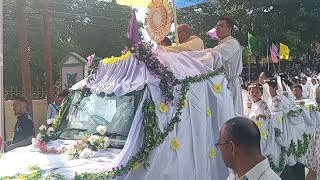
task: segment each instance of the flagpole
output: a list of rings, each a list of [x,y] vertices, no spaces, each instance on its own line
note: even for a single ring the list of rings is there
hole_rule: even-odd
[[[267,45],[267,57],[268,69],[268,73],[270,71],[269,58],[269,47]]]
[[[5,135],[5,127],[4,110],[4,98],[3,85],[4,87],[3,80],[3,3],[0,3],[0,138],[1,136],[4,141]],[[1,153],[3,149],[2,147],[4,146],[0,147],[0,151]]]
[[[249,72],[249,82],[251,82],[251,58],[252,56],[250,54],[249,61],[249,66],[248,64]]]

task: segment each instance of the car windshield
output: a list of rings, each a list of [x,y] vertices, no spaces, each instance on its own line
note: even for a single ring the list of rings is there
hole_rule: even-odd
[[[91,94],[85,97],[78,103],[74,103],[75,102],[79,101],[81,97],[80,93],[75,93],[73,99],[73,104],[70,108],[68,118],[68,124],[66,128],[66,131],[61,134],[59,138],[68,139],[82,139],[84,135],[88,134],[88,135],[97,133],[96,128],[97,126],[102,125],[107,127],[107,131],[111,136],[111,143],[114,142],[114,144],[123,144],[126,140],[135,114],[136,108],[140,102],[141,92],[137,92],[132,95],[127,95],[119,97],[113,96],[105,96],[103,97],[96,94]],[[86,130],[85,132],[82,130]]]

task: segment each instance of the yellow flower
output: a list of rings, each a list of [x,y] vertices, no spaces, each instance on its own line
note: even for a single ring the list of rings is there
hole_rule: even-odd
[[[311,106],[309,104],[307,107],[306,105],[306,109],[309,113],[311,110]]]
[[[207,116],[212,117],[212,111],[209,107],[207,110]]]
[[[159,109],[160,107],[160,112],[163,113],[167,113],[169,110],[169,108],[167,104],[163,102],[159,104],[161,105],[160,106]]]
[[[215,84],[213,88],[216,93],[222,93],[223,91],[223,86],[219,83],[217,84]]]
[[[140,170],[142,165],[141,164],[140,162],[136,162],[134,165],[133,170]]]
[[[258,120],[256,123],[259,128],[261,128],[263,125],[263,120]]]
[[[111,58],[107,57],[103,59],[104,64],[113,64],[117,63],[121,61],[126,61],[131,57],[132,53],[129,51],[127,52],[125,52],[127,53],[120,56],[121,57],[116,57],[112,56],[110,57]]]
[[[215,149],[211,149],[209,152],[209,156],[212,160],[213,159],[215,158],[217,153]]]
[[[269,134],[265,131],[262,131],[261,133],[261,137],[264,139],[266,139],[268,135]]]
[[[189,105],[188,99],[186,98],[183,102],[182,106],[183,108],[187,108]]]
[[[172,149],[176,151],[180,149],[181,147],[181,145],[178,139],[177,138],[173,138],[171,142],[171,149]]]
[[[279,118],[279,124],[282,125],[283,123],[284,118],[285,117],[281,116]]]

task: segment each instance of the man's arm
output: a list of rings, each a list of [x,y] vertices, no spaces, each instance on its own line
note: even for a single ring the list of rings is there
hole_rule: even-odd
[[[195,38],[187,42],[174,46],[170,46],[166,47],[160,46],[159,49],[161,49],[167,52],[177,52],[175,53],[186,51],[191,51],[202,50],[204,47],[203,41],[199,38]]]
[[[239,44],[237,40],[233,39],[230,39],[225,42],[220,44],[212,49],[212,50],[216,50],[216,51],[220,52],[223,58],[223,61],[230,61],[233,56],[234,56],[237,51],[241,50],[240,44]]]
[[[5,150],[6,152],[10,151],[19,147],[23,147],[31,144],[32,142],[32,140],[33,136],[29,136],[31,137],[28,137],[25,139],[17,143],[9,145],[10,146],[6,145],[5,146]]]

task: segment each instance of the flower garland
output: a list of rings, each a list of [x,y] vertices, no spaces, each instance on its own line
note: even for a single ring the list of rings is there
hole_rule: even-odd
[[[192,83],[201,82],[213,77],[221,74],[224,72],[224,68],[222,67],[213,72],[206,74],[200,75],[193,77],[189,77],[181,81],[179,84],[181,84],[181,95],[177,106],[176,111],[174,116],[168,124],[166,129],[162,132],[159,130],[157,117],[155,113],[156,109],[154,102],[150,101],[145,104],[144,129],[145,133],[144,137],[146,138],[142,148],[138,151],[136,155],[131,158],[128,162],[126,166],[115,167],[111,171],[103,173],[88,173],[76,174],[75,179],[78,180],[83,180],[88,179],[92,180],[105,179],[111,179],[125,174],[136,168],[137,164],[144,163],[144,167],[148,167],[148,160],[151,153],[153,149],[162,144],[169,134],[171,132],[174,130],[175,125],[181,121],[180,115],[182,114],[182,110],[186,99],[186,95],[189,88]]]
[[[159,85],[161,92],[165,99],[164,102],[167,104],[171,103],[174,98],[173,93],[173,89],[175,85],[179,84],[179,81],[175,78],[173,73],[170,71],[161,63],[159,61],[156,54],[152,51],[152,44],[150,43],[141,43],[136,44],[134,47],[133,51],[136,58],[140,61],[145,64],[148,70],[155,76],[160,79],[160,83]]]
[[[67,118],[69,112],[70,106],[71,108],[73,98],[75,93],[74,92],[70,92],[68,96],[66,98],[63,103],[60,112],[59,110],[59,114],[56,120],[53,125],[53,127],[55,131],[56,132],[60,130],[62,130],[60,126],[63,120],[63,123]]]
[[[129,58],[133,55],[132,54],[131,52],[127,50],[125,53],[118,57],[110,56],[112,57],[107,57],[103,59],[104,64],[113,64],[118,63],[122,61],[126,61],[130,59]]]
[[[281,152],[280,157],[279,166],[276,166],[274,162],[270,156],[268,156],[270,164],[270,166],[275,172],[280,173],[284,170],[286,164],[285,163],[286,157],[288,157],[292,155],[297,156],[295,157],[299,158],[306,154],[307,151],[310,143],[311,136],[304,133],[303,136],[303,140],[298,140],[297,144],[295,144],[292,140],[288,148],[284,147],[281,147]],[[276,137],[280,137],[278,136],[276,134]]]

